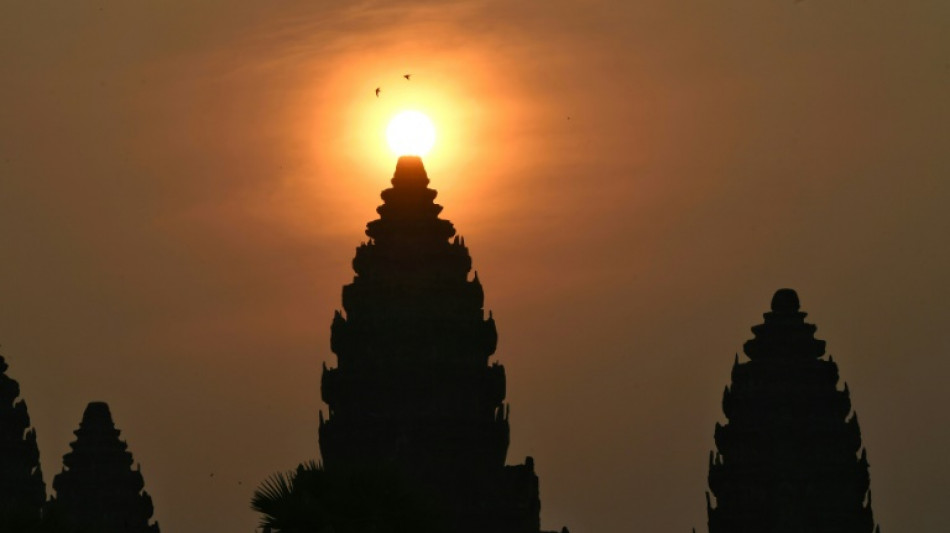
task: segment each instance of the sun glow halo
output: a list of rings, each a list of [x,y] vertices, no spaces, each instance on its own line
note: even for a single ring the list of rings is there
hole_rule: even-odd
[[[389,146],[396,155],[412,155],[425,156],[432,148],[435,141],[435,128],[431,120],[424,114],[415,110],[407,110],[399,113],[390,121],[386,131],[386,135]]]

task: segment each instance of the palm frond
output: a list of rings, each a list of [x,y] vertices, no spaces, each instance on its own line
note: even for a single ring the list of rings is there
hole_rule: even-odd
[[[296,470],[276,473],[263,481],[255,491],[251,503],[251,508],[262,514],[260,526],[275,532],[288,533],[323,531],[330,522],[324,506],[320,500],[319,495],[325,492],[322,466],[313,461],[299,465]]]
[[[251,505],[253,509],[264,514],[277,503],[291,498],[294,491],[294,472],[278,472],[263,481],[254,493]]]
[[[274,474],[261,483],[254,494],[250,507],[262,514],[260,526],[275,533],[316,533],[332,531],[338,533],[389,532],[400,533],[404,532],[421,533],[446,530],[438,525],[442,520],[440,509],[435,504],[436,495],[399,472],[382,468],[378,465],[337,469],[328,472],[317,461],[308,461],[297,466],[295,470]]]

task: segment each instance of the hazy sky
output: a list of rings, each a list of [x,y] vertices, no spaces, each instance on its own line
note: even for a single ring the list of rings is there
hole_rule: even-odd
[[[395,166],[382,138],[385,122],[398,108],[417,107],[432,114],[441,137],[426,164],[445,217],[465,236],[500,332],[497,360],[507,367],[512,433],[509,462],[533,455],[540,476],[543,527],[598,533],[704,531],[707,459],[733,359],[779,287],[794,287],[850,388],[870,461],[874,512],[884,531],[950,531],[950,336],[950,250],[950,4],[944,0],[656,0],[605,2],[87,1],[1,1],[0,6],[0,344],[38,432],[45,481],[50,485],[88,401],[107,401],[144,475],[163,532],[251,532],[258,520],[247,504],[258,481],[317,456],[320,364],[336,365],[329,347],[330,321],[353,274],[349,263]]]

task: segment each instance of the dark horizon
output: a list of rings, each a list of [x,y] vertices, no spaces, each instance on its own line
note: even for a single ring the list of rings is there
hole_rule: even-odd
[[[352,273],[351,261],[396,164],[382,138],[385,122],[397,108],[425,107],[437,124],[436,146],[424,162],[447,218],[465,239],[498,329],[497,361],[505,365],[511,414],[510,462],[532,456],[539,466],[542,528],[569,526],[572,531],[704,531],[708,457],[733,361],[777,288],[793,287],[848,384],[869,458],[875,520],[886,530],[950,530],[950,515],[944,509],[950,440],[947,341],[950,256],[946,245],[950,128],[947,4],[787,2],[588,4],[525,5],[412,2],[326,6],[294,1],[278,7],[216,1],[134,6],[108,0],[100,5],[8,5],[0,19],[3,116],[0,128],[0,350],[28,405],[48,488],[89,401],[105,401],[141,469],[160,524],[165,531],[251,530],[259,517],[247,507],[256,484],[271,474],[316,457],[321,366],[333,364],[329,325]]]

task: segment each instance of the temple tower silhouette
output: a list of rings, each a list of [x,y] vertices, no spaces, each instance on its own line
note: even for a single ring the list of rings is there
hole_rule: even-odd
[[[49,511],[58,531],[68,532],[125,533],[159,533],[158,523],[148,523],[154,511],[151,497],[143,490],[144,482],[139,466],[132,470],[133,458],[125,442],[119,439],[120,431],[115,427],[108,405],[103,402],[90,402],[86,408],[79,428],[74,432],[77,438],[70,445],[72,450],[63,456],[64,469],[52,481],[57,496],[50,501]]]
[[[744,343],[744,352],[750,360],[740,363],[737,355],[732,370],[732,384],[723,393],[722,408],[728,422],[715,428],[716,453],[710,452],[708,483],[716,502],[707,493],[708,527],[710,533],[872,533],[874,529],[866,452],[862,447],[857,415],[852,412],[847,384],[838,390],[838,368],[831,357],[823,358],[826,342],[813,338],[817,327],[805,322],[796,291],[781,288],[772,298],[771,311],[764,314],[764,323],[753,327],[754,338]]]
[[[343,312],[336,311],[331,328],[331,348],[337,357],[337,367],[323,369],[322,396],[330,411],[326,420],[320,412],[319,442],[326,471],[366,468],[398,473],[445,515],[447,532],[538,533],[540,505],[537,477],[530,456],[523,465],[505,466],[509,428],[504,367],[488,361],[496,350],[497,332],[491,313],[485,316],[483,290],[477,274],[469,278],[472,262],[463,238],[458,237],[451,221],[438,218],[442,207],[433,202],[437,192],[428,188],[429,179],[419,156],[400,156],[390,187],[381,193],[384,203],[376,209],[380,218],[367,224],[368,241],[356,248],[353,282],[342,288]]]
[[[4,358],[0,355],[0,531],[15,531],[26,530],[37,525],[41,517],[41,512],[46,500],[46,492],[39,461],[39,452],[37,447],[35,430],[30,427],[30,419],[25,401],[20,398],[20,388],[18,382],[6,375],[7,365]]]

